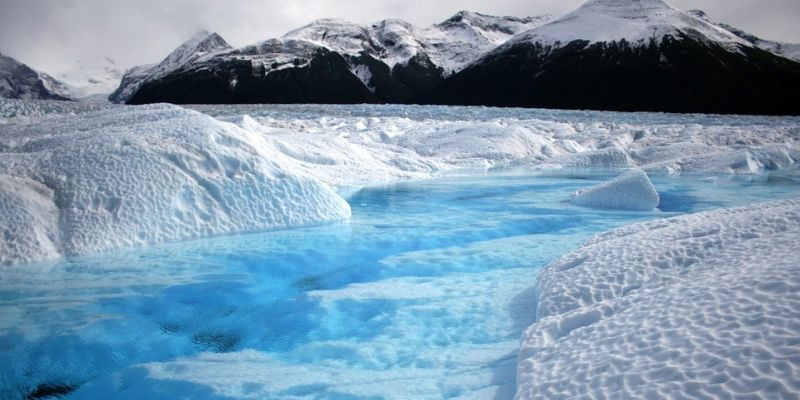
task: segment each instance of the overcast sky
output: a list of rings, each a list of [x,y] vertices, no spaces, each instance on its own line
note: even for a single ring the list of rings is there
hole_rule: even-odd
[[[159,61],[182,42],[200,29],[215,31],[236,47],[275,37],[319,18],[333,17],[368,23],[387,18],[401,18],[421,27],[441,21],[462,9],[497,15],[527,16],[548,13],[560,16],[579,6],[584,0],[0,0],[0,52],[8,54],[45,71],[63,69],[63,64],[72,63],[74,59],[107,56],[115,59],[122,68]],[[800,42],[800,0],[672,0],[671,4],[680,9],[703,9],[715,20],[728,23],[767,39]]]

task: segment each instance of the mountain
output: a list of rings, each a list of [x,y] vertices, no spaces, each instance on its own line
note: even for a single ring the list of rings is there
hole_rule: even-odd
[[[168,55],[164,60],[157,64],[134,67],[125,72],[117,89],[109,96],[109,100],[116,102],[125,102],[144,85],[162,78],[177,70],[209,59],[216,54],[233,49],[219,34],[200,31]]]
[[[498,17],[462,11],[443,22],[423,29],[398,19],[384,20],[368,26],[337,19],[321,19],[277,38],[233,50],[219,35],[205,32],[189,40],[158,65],[137,67],[127,72],[111,100],[133,104],[160,102],[185,103],[412,103],[702,113],[771,114],[800,114],[800,66],[793,45],[766,41],[710,19],[701,12],[683,12],[660,0],[590,0],[574,11],[556,20],[549,16],[530,18]]]
[[[203,103],[292,102],[357,103],[383,102],[402,103],[421,101],[446,77],[460,70],[517,33],[551,21],[551,16],[529,18],[497,17],[462,11],[446,21],[425,29],[420,29],[402,20],[392,19],[365,26],[342,20],[322,19],[282,36],[235,50],[226,45],[215,47],[201,57],[190,57],[179,63],[164,62],[154,67],[137,67],[126,73],[121,86],[110,98],[116,102],[139,103],[166,101],[178,103],[195,102]],[[194,54],[195,43],[204,38],[191,39],[172,54]],[[217,38],[216,43],[225,43],[215,34],[205,34]]]
[[[709,18],[705,12],[701,10],[691,10],[686,12],[709,23],[714,24],[728,31],[754,45],[760,48],[771,52],[777,55],[797,61],[800,61],[800,44],[796,43],[788,43],[765,40],[739,29],[723,23],[716,22]]]
[[[575,109],[755,114],[800,114],[800,63],[765,50],[725,28],[690,13],[681,12],[660,0],[591,0],[576,10],[552,22],[519,34],[459,72],[449,77],[437,87],[429,101],[444,104],[511,106]]]
[[[41,73],[36,71],[24,64],[10,57],[0,54],[0,97],[19,99],[65,100],[69,100],[69,94],[65,85],[47,74]]]

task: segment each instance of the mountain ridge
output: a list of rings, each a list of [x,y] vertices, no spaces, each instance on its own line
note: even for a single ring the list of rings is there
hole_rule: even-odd
[[[16,99],[64,100],[71,100],[67,87],[61,82],[49,75],[35,70],[23,63],[9,56],[0,53],[0,97]]]
[[[388,19],[366,26],[339,19],[319,19],[279,37],[236,49],[223,46],[199,57],[177,63],[160,63],[165,68],[142,67],[127,74],[112,100],[134,104],[156,102],[239,103],[402,103],[598,109],[602,110],[722,113],[799,114],[800,64],[779,52],[786,48],[736,31],[695,12],[682,12],[661,0],[591,0],[557,20],[550,16],[520,18],[491,16],[462,10],[443,22],[422,29],[400,19]]]

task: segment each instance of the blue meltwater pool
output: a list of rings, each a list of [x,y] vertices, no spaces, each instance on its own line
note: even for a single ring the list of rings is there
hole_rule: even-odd
[[[521,332],[535,320],[536,294],[533,289],[539,269],[597,233],[638,221],[800,195],[800,181],[795,177],[653,176],[663,203],[657,212],[615,212],[576,207],[567,201],[575,190],[595,185],[620,172],[556,172],[506,171],[371,187],[346,195],[354,214],[348,223],[208,239],[30,265],[0,267],[0,399],[228,399],[232,398],[393,399],[463,398],[510,399],[515,393],[516,353]]]

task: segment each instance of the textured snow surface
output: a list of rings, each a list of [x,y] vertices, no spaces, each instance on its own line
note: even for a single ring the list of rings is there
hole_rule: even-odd
[[[575,204],[587,207],[640,211],[652,211],[658,206],[660,199],[655,188],[645,172],[639,169],[634,169],[612,180],[591,188],[581,190],[575,193],[572,200]]]
[[[173,106],[159,105],[139,108],[116,108],[73,116],[65,115],[31,124],[7,125],[0,136],[0,169],[3,186],[0,190],[1,230],[5,237],[1,247],[0,262],[13,262],[49,258],[58,254],[69,255],[95,252],[107,249],[244,231],[278,228],[346,219],[350,213],[349,205],[330,188],[313,178],[289,169],[274,160],[276,152],[260,138],[235,126],[192,111]]]
[[[301,168],[335,186],[351,186],[413,178],[423,178],[458,168],[540,167],[545,168],[641,168],[649,172],[759,173],[769,170],[796,170],[800,159],[800,119],[723,116],[606,113],[459,107],[373,106],[254,106],[193,106],[197,109],[257,131],[277,143],[283,154],[299,162]]]
[[[665,35],[671,35],[676,38],[681,34],[700,40],[724,45],[734,49],[738,46],[753,46],[749,42],[721,27],[697,17],[696,14],[683,12],[674,8],[661,0],[590,0],[576,10],[550,23],[519,34],[507,42],[503,47],[526,42],[533,42],[552,47],[559,47],[573,41],[582,40],[590,42],[611,42],[623,40],[633,44],[647,44],[651,39],[659,43]]]
[[[540,274],[536,289],[539,295],[536,321],[523,335],[518,368],[518,399],[591,397],[598,398],[796,398],[800,387],[800,349],[797,345],[797,333],[800,329],[800,265],[797,261],[797,244],[800,239],[800,199],[735,208],[637,224],[599,235],[578,250],[549,265]]]
[[[4,208],[19,213],[35,213],[42,224],[25,228],[23,220],[7,219],[11,232],[28,232],[30,250],[7,250],[3,262],[36,260],[59,254],[81,254],[113,248],[244,231],[292,226],[348,218],[348,204],[333,191],[403,180],[427,178],[460,170],[512,167],[557,168],[637,168],[656,173],[756,173],[781,170],[788,174],[798,174],[800,122],[797,118],[736,117],[471,108],[389,106],[196,106],[207,115],[175,106],[159,105],[140,107],[61,102],[4,101],[0,102],[0,171],[15,183],[3,191]],[[621,186],[638,197],[620,201],[627,206],[653,203],[653,194],[625,183]],[[57,233],[43,228],[52,222],[51,210],[57,210]]]

